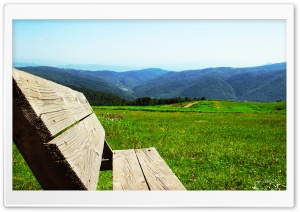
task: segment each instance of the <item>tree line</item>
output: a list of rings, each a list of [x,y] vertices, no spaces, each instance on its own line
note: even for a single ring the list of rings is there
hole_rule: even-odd
[[[134,100],[128,100],[120,97],[114,94],[105,92],[88,89],[71,85],[68,85],[68,87],[72,88],[72,89],[83,93],[91,105],[96,106],[151,106],[155,105],[172,104],[178,103],[185,102],[200,100],[205,100],[205,97],[200,98],[194,97],[196,98],[188,97],[189,96],[185,97],[163,98],[159,98],[143,97],[137,98]]]
[[[205,100],[205,97],[200,98],[194,97],[195,98],[188,97],[184,97],[164,98],[157,98],[145,97],[141,97],[131,101],[132,102],[128,105],[135,106],[149,106],[158,105],[169,104],[173,104],[177,103],[193,101],[198,100]]]

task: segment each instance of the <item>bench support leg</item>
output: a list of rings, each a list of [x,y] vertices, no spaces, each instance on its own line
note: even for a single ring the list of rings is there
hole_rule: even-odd
[[[103,157],[100,168],[100,171],[111,170],[112,170],[112,158],[113,154],[112,150],[106,141],[105,139],[104,144],[104,145],[102,157]]]

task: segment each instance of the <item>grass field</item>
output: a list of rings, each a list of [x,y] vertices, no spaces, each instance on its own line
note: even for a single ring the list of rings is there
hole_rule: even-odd
[[[188,190],[286,190],[286,102],[266,103],[239,102],[223,101],[198,101],[186,108],[189,103],[183,103],[175,105],[139,107],[92,107],[106,131],[106,139],[113,150],[122,149],[155,147],[166,162]],[[32,190],[41,189],[15,147],[14,146],[13,159],[13,189],[20,190]],[[111,171],[100,172],[98,190],[112,190],[112,175]]]

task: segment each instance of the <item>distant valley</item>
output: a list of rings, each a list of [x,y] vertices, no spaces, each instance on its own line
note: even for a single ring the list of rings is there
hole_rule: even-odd
[[[163,98],[184,97],[214,99],[265,102],[281,100],[286,100],[286,63],[279,63],[254,67],[242,68],[220,67],[195,70],[189,70],[177,72],[164,70],[157,68],[153,68],[121,72],[106,70],[97,71],[83,70],[79,70],[67,68],[61,68],[46,66],[38,66],[16,67],[16,68],[64,85],[101,92],[110,93],[127,100],[132,100],[136,98],[148,96],[154,98]]]

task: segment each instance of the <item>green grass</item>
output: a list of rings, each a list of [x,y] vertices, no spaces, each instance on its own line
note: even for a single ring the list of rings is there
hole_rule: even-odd
[[[271,103],[262,103],[219,101],[201,101],[188,108],[184,108],[186,104],[163,106],[141,107],[124,107],[117,109],[113,107],[93,107],[95,113],[106,130],[106,139],[113,150],[122,149],[155,147],[166,162],[188,190],[286,190],[286,123],[285,102]],[[30,171],[28,167],[21,165],[22,168],[14,169],[14,189],[22,190],[41,189],[30,185],[35,181],[33,176],[16,178]],[[112,175],[111,171],[100,172],[97,190],[112,190]],[[20,156],[14,147],[14,166],[22,164]],[[107,114],[115,114],[115,116],[107,116]],[[175,110],[170,112],[170,108]]]
[[[255,189],[266,190],[272,189],[277,190],[281,189],[286,189],[286,142],[285,115],[280,114],[250,113],[179,113],[170,113],[135,111],[113,110],[105,111],[94,109],[104,127],[107,133],[106,138],[113,149],[121,149],[151,147],[155,147],[187,189],[194,190],[251,190]],[[103,112],[116,114],[123,117],[123,119],[109,119],[105,118],[101,115]]]

